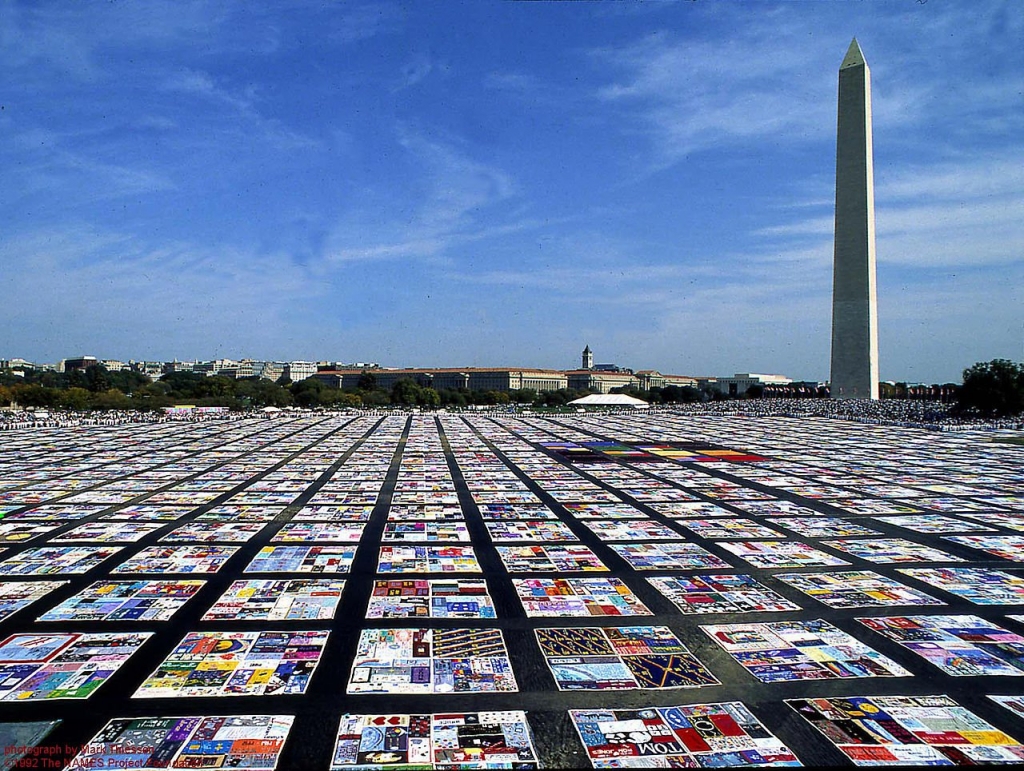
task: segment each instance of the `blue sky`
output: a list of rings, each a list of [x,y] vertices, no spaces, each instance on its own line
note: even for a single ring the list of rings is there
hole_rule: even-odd
[[[32,2],[0,2],[0,207],[0,358],[19,356],[42,362],[83,354],[122,359],[233,358],[377,361],[386,366],[575,366],[586,343],[599,361],[692,376],[775,371],[806,380],[828,378],[837,69],[854,34],[872,70],[873,87],[881,378],[931,382],[954,380],[974,361],[1024,356],[1024,3],[1014,2],[517,2]]]

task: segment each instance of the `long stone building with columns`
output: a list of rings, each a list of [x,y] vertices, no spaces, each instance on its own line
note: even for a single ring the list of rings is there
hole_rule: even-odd
[[[642,390],[669,385],[690,386],[696,385],[696,380],[688,377],[662,374],[652,370],[635,373],[628,371],[572,370],[568,371],[519,368],[436,368],[364,369],[349,368],[345,369],[322,369],[314,376],[328,386],[346,389],[356,389],[364,374],[372,375],[377,387],[389,390],[400,380],[409,379],[421,386],[442,390],[458,390],[507,392],[528,389],[537,391],[569,389],[607,394],[617,388],[635,387]]]
[[[582,353],[580,370],[557,370],[530,368],[378,368],[322,366],[315,377],[329,386],[345,389],[356,389],[364,375],[372,375],[376,387],[390,390],[399,380],[408,379],[423,387],[430,387],[436,390],[456,390],[508,392],[529,389],[539,391],[570,389],[608,394],[614,389],[635,388],[646,390],[672,385],[681,386],[694,386],[698,384],[694,378],[676,375],[665,375],[655,370],[642,370],[638,372],[613,365],[595,365],[593,354],[588,344]]]
[[[348,389],[355,389],[364,373],[368,373],[374,377],[377,387],[391,389],[399,380],[409,379],[421,386],[442,390],[498,391],[503,392],[531,389],[538,391],[563,389],[569,387],[566,373],[556,370],[517,368],[413,368],[391,369],[375,368],[366,370],[352,369],[320,370],[315,377],[330,386]]]

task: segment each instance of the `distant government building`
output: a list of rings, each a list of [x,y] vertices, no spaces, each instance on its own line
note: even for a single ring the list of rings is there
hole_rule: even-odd
[[[743,393],[753,384],[790,384],[792,380],[778,375],[738,374],[733,378],[700,378],[678,375],[663,374],[655,370],[634,371],[611,364],[594,364],[592,351],[588,346],[583,350],[581,368],[573,370],[558,370],[527,368],[412,368],[392,369],[351,367],[347,368],[321,369],[314,376],[329,386],[346,389],[357,389],[361,377],[368,372],[374,376],[377,387],[389,389],[400,380],[409,379],[421,386],[442,390],[498,391],[505,392],[532,389],[537,391],[570,389],[608,394],[614,389],[633,388],[644,390],[669,386],[710,388],[733,394]]]
[[[66,358],[55,365],[36,364],[20,358],[0,359],[0,370],[17,375],[24,369],[52,370],[69,373],[101,365],[109,371],[136,371],[155,379],[170,373],[187,372],[209,376],[278,380],[282,376],[296,382],[313,377],[333,388],[358,389],[362,377],[367,374],[373,375],[376,387],[389,390],[400,380],[406,379],[437,390],[456,390],[508,392],[529,389],[539,391],[569,389],[607,394],[616,389],[635,388],[642,391],[670,386],[691,387],[736,396],[744,394],[751,386],[778,387],[801,385],[782,375],[742,373],[731,377],[698,377],[664,374],[656,370],[634,370],[613,364],[595,364],[591,349],[587,346],[583,351],[580,369],[562,370],[517,367],[505,368],[384,368],[376,363],[353,363],[293,361],[289,362],[219,359],[208,361],[121,361],[85,356]],[[813,383],[812,390],[821,384]]]
[[[389,389],[400,380],[411,379],[419,385],[440,390],[458,390],[507,392],[528,389],[539,391],[569,389],[610,393],[613,389],[635,387],[643,390],[672,384],[682,386],[697,386],[697,379],[683,376],[663,375],[652,369],[636,372],[613,365],[594,364],[592,350],[587,345],[582,354],[581,368],[576,370],[556,370],[528,368],[464,368],[344,369],[321,369],[315,377],[330,386],[354,390],[365,372],[373,373],[378,387]]]

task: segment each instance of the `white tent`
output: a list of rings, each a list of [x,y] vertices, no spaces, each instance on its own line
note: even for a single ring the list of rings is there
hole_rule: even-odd
[[[593,394],[572,401],[567,404],[572,406],[583,407],[630,407],[640,409],[645,409],[649,408],[649,404],[639,399],[623,394]]]

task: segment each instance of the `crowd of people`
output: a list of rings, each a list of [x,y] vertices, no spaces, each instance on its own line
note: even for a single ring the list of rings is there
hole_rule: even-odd
[[[1024,430],[1024,416],[998,419],[985,419],[956,414],[951,405],[936,401],[904,400],[839,400],[816,398],[765,398],[685,403],[654,407],[674,414],[767,417],[810,417],[852,421],[870,424],[925,428],[940,431],[991,429],[1011,429]],[[106,411],[28,410],[24,411],[0,411],[0,431],[32,428],[113,425],[130,423],[199,422],[214,420],[235,420],[247,418],[272,418],[280,414],[256,410],[244,412],[194,412],[169,415],[161,412],[143,412],[131,410],[114,410]],[[394,414],[392,410],[373,410],[371,414]],[[494,407],[494,411],[508,412],[508,406]],[[628,413],[632,408],[619,408],[611,411]]]
[[[926,428],[941,431],[986,429],[1024,429],[1024,416],[999,419],[988,419],[957,414],[952,405],[936,401],[888,399],[880,400],[853,399],[843,400],[811,398],[801,399],[767,399],[716,401],[675,405],[670,408],[674,413],[701,415],[722,415],[811,417],[853,421],[871,424]]]
[[[216,414],[196,413],[185,415],[167,415],[161,412],[156,413],[131,410],[85,411],[52,410],[0,411],[0,431],[36,428],[59,428],[85,426],[108,426],[132,423],[199,422],[214,420],[235,420],[254,416],[254,414],[225,412]]]

